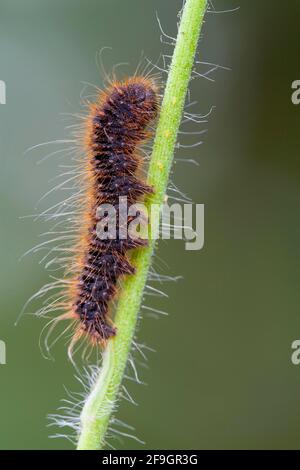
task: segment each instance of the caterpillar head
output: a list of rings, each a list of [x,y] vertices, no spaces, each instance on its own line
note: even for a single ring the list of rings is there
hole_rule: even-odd
[[[128,118],[130,119],[136,120],[136,116],[137,117],[142,120],[144,125],[149,123],[156,117],[158,110],[158,101],[157,88],[153,81],[146,79],[143,77],[133,77],[127,84],[124,88],[126,97],[123,98],[127,101],[130,111]]]

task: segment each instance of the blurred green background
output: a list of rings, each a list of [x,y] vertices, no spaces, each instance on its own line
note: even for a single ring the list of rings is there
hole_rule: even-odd
[[[191,101],[198,101],[191,111],[206,114],[212,106],[216,106],[206,125],[184,125],[184,130],[208,129],[201,147],[177,151],[177,158],[198,160],[199,168],[180,161],[174,166],[173,181],[196,202],[205,204],[205,248],[199,252],[185,251],[183,241],[160,242],[159,256],[168,267],[157,260],[163,274],[183,276],[183,281],[165,286],[170,300],[148,299],[148,304],[169,312],[169,317],[155,320],[145,314],[139,330],[139,338],[157,351],[149,354],[148,369],[139,368],[147,386],[129,385],[130,390],[140,406],[121,403],[118,417],[137,428],[135,434],[145,441],[147,449],[225,449],[300,448],[300,368],[291,364],[291,342],[300,338],[299,242],[300,236],[299,210],[300,192],[299,136],[300,108],[291,104],[291,82],[300,78],[299,45],[300,1],[290,0],[284,8],[281,1],[214,0],[217,11],[241,6],[236,13],[208,14],[199,51],[199,59],[230,67],[231,71],[220,70],[211,75],[215,82],[199,78],[191,84]],[[103,81],[95,62],[95,53],[105,46],[112,48],[104,54],[105,67],[109,72],[115,63],[128,62],[120,71],[130,74],[134,72],[142,53],[155,63],[161,53],[170,54],[171,48],[161,43],[156,11],[166,33],[176,35],[177,13],[182,4],[182,0],[0,0],[0,78],[7,83],[7,104],[0,106],[1,303],[0,336],[7,344],[7,365],[0,365],[0,414],[1,418],[0,449],[62,449],[73,448],[67,440],[47,438],[57,430],[47,428],[46,414],[55,412],[61,398],[66,397],[64,386],[71,390],[79,390],[72,366],[68,363],[64,340],[54,348],[55,361],[47,361],[41,356],[38,340],[44,321],[26,315],[15,328],[14,323],[24,303],[48,278],[37,256],[30,256],[19,262],[20,255],[39,241],[39,234],[48,227],[19,217],[33,213],[37,201],[51,186],[49,180],[58,174],[60,160],[54,156],[41,165],[35,163],[53,148],[40,148],[23,157],[26,148],[39,143],[67,137],[66,120],[59,113],[80,113],[79,99],[83,80],[101,86]],[[140,444],[127,440],[113,444],[118,448],[144,448]],[[183,136],[182,144],[194,144],[195,136]]]

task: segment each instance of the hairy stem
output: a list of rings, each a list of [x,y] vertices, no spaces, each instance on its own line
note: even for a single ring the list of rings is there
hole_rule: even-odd
[[[97,380],[87,399],[81,414],[81,432],[78,443],[78,450],[90,450],[103,448],[105,437],[111,414],[114,408],[131,348],[138,315],[155,245],[155,237],[158,233],[159,227],[153,227],[151,239],[147,248],[136,250],[132,260],[136,268],[136,275],[128,277],[124,282],[118,304],[115,320],[117,331],[116,337],[111,339],[103,355],[103,364]],[[208,0],[186,0],[182,15],[171,65],[167,81],[154,143],[148,174],[148,183],[154,187],[155,191],[146,201],[147,208],[149,213],[153,203],[160,206],[164,202],[174,151],[179,126],[181,121],[186,95],[192,69],[199,36]]]

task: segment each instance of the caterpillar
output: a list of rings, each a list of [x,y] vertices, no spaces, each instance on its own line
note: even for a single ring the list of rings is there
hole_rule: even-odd
[[[69,356],[74,344],[84,335],[94,344],[105,346],[108,340],[117,334],[112,318],[112,303],[117,297],[119,281],[126,275],[134,275],[135,271],[128,254],[129,250],[145,246],[148,240],[137,237],[131,237],[129,233],[125,239],[119,237],[119,216],[116,221],[116,239],[100,239],[97,235],[97,208],[104,204],[111,204],[118,211],[120,197],[126,197],[129,205],[141,202],[146,195],[153,192],[153,188],[146,183],[142,177],[143,161],[139,151],[140,146],[152,135],[148,127],[157,116],[159,104],[157,86],[154,79],[141,76],[135,76],[122,81],[112,81],[104,91],[99,91],[95,102],[88,105],[88,110],[80,136],[83,153],[79,162],[80,172],[80,194],[76,202],[79,209],[76,216],[76,228],[75,241],[65,249],[69,255],[63,280],[57,281],[56,286],[63,289],[63,295],[57,297],[50,305],[52,310],[62,309],[63,313],[54,319],[55,324],[61,319],[72,319],[75,323],[75,331],[69,347]],[[127,216],[127,226],[133,217]],[[49,289],[43,290],[39,292],[44,293]]]

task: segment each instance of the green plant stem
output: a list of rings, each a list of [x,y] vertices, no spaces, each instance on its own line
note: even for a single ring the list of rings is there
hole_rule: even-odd
[[[155,245],[155,237],[158,233],[159,228],[154,226],[154,233],[148,247],[136,251],[133,258],[133,263],[137,269],[136,275],[128,277],[124,282],[118,304],[115,319],[117,334],[109,343],[103,355],[103,363],[97,380],[86,401],[81,414],[81,432],[78,443],[78,450],[91,450],[103,448],[110,417],[115,405],[130,351],[139,311]],[[148,174],[148,181],[155,189],[154,194],[150,196],[146,202],[148,211],[154,203],[160,206],[164,202],[174,151],[178,130],[181,120],[187,91],[200,32],[208,0],[186,0],[182,15],[171,65],[167,81],[154,143]]]

